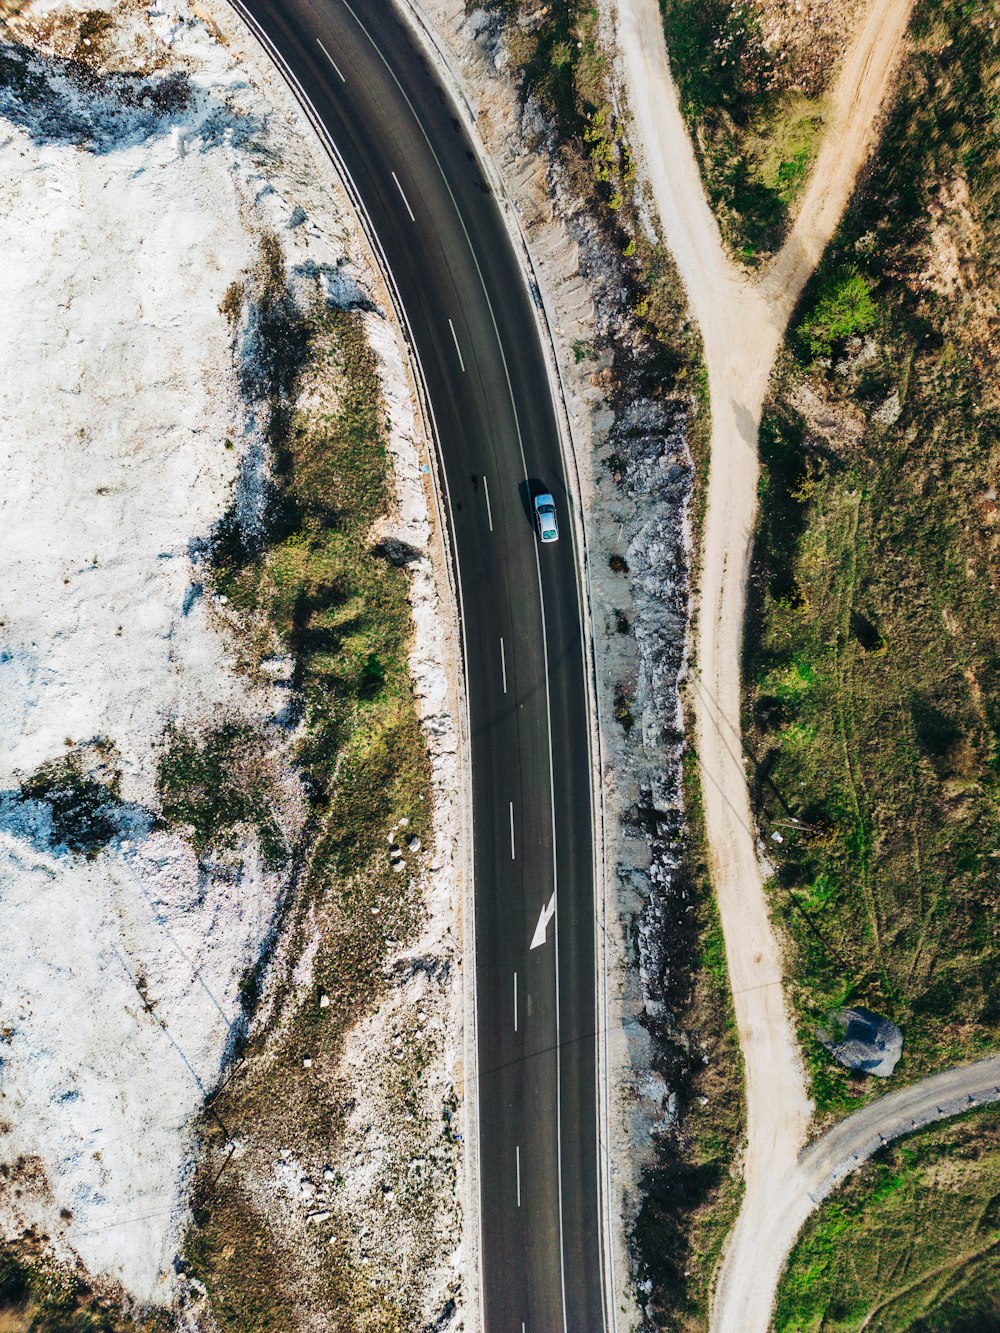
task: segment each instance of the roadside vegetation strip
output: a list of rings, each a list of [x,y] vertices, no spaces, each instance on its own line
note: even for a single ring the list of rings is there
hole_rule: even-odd
[[[298,711],[296,761],[309,801],[302,837],[292,852],[294,890],[286,904],[281,946],[269,972],[260,1019],[214,1104],[241,1148],[235,1159],[215,1119],[206,1119],[187,1257],[193,1273],[206,1284],[218,1327],[235,1332],[284,1326],[289,1300],[306,1310],[337,1311],[338,1327],[407,1326],[416,1316],[390,1273],[361,1273],[336,1200],[343,1181],[330,1184],[323,1225],[299,1236],[294,1247],[271,1225],[259,1182],[272,1176],[279,1146],[292,1144],[299,1169],[322,1180],[322,1164],[335,1153],[350,1092],[335,1075],[346,1030],[367,1012],[385,987],[389,953],[415,935],[422,912],[416,876],[393,869],[387,839],[393,833],[426,847],[431,830],[428,758],[416,714],[406,652],[411,631],[406,570],[373,537],[373,527],[390,505],[384,407],[375,362],[360,315],[331,309],[317,295],[311,305],[289,284],[276,240],[264,237],[259,268],[231,301],[234,341],[248,406],[264,424],[268,455],[257,521],[245,494],[221,523],[211,547],[212,579],[243,631],[248,670],[280,663],[290,685],[289,708]],[[224,807],[233,798],[224,773],[194,786]],[[262,999],[260,968],[243,985],[248,1021]],[[310,982],[295,981],[295,962],[305,951],[313,956]],[[415,1087],[398,1089],[400,1111],[415,1116]],[[165,756],[164,785],[178,766],[177,740]],[[455,1173],[442,1124],[440,1171]],[[414,1051],[406,1066],[416,1080],[429,1052]],[[198,818],[224,822],[227,811],[209,805]],[[204,763],[203,757],[184,751],[184,765]]]
[[[902,1028],[906,1042],[894,1083],[995,1048],[1000,941],[995,928],[1000,870],[1000,644],[995,611],[1000,572],[996,478],[996,332],[989,319],[999,300],[997,184],[1000,154],[995,132],[963,111],[996,98],[1000,43],[984,12],[971,18],[959,4],[938,0],[918,8],[898,98],[879,151],[802,302],[761,431],[762,493],[747,647],[746,736],[756,761],[754,801],[776,870],[772,894],[791,942],[792,993],[819,1113],[843,1115],[876,1090],[831,1061],[813,1034],[819,1022],[842,1004],[859,1003],[886,1014]]]
[[[764,1329],[769,1321],[774,1286],[785,1251],[769,1233],[782,1182],[791,1178],[810,1115],[799,1054],[782,991],[783,967],[765,893],[744,767],[740,708],[741,652],[748,567],[758,479],[757,433],[768,381],[789,312],[834,229],[862,165],[898,54],[892,36],[903,31],[912,6],[901,0],[859,27],[829,96],[832,117],[845,132],[828,138],[816,153],[825,168],[805,185],[803,203],[788,245],[774,261],[760,285],[751,283],[728,259],[706,199],[659,33],[659,10],[645,0],[623,0],[616,7],[619,40],[631,92],[633,122],[660,217],[702,329],[712,412],[711,463],[703,551],[697,658],[700,680],[696,703],[699,751],[710,853],[747,1078],[746,1195],[723,1259],[713,1305],[713,1325],[723,1329]]]
[[[1000,1108],[993,1106],[973,1111],[955,1122],[918,1133],[881,1151],[823,1203],[804,1228],[779,1287],[774,1322],[777,1333],[796,1333],[819,1328],[837,1333],[872,1327],[890,1333],[948,1328],[990,1329],[1000,1318]]]
[[[724,944],[705,856],[705,832],[696,752],[690,748],[684,758],[684,789],[687,829],[676,876],[678,917],[670,922],[670,973],[674,980],[663,996],[667,1011],[654,1026],[658,1054],[656,1067],[670,1089],[678,1094],[679,1114],[673,1133],[664,1134],[654,1162],[643,1178],[643,1195],[633,1230],[634,1258],[647,1319],[653,1327],[695,1332],[706,1327],[713,1276],[725,1239],[738,1213],[742,1191],[736,1151],[745,1131],[741,1056],[729,988]]]

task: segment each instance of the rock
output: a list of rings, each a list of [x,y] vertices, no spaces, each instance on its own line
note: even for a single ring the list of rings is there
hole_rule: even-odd
[[[321,994],[319,998],[319,1008],[327,1008],[330,1004],[330,1000],[328,994]]]
[[[413,853],[419,852],[421,848],[421,839],[415,835],[408,839],[407,845],[410,852]]]
[[[830,1029],[816,1029],[817,1038],[841,1064],[850,1069],[884,1078],[891,1075],[902,1053],[903,1035],[899,1028],[885,1017],[858,1007],[837,1010],[830,1017]]]

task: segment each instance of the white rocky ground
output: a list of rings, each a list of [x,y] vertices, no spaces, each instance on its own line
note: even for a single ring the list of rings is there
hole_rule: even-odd
[[[192,1123],[221,1069],[239,1010],[239,976],[260,955],[284,884],[265,868],[251,838],[202,867],[182,836],[155,827],[156,773],[165,727],[242,719],[261,731],[279,757],[285,745],[281,686],[238,673],[226,609],[205,591],[198,563],[206,539],[227,506],[255,428],[239,403],[222,300],[228,287],[256,262],[261,231],[278,232],[291,271],[308,261],[324,266],[337,300],[379,291],[361,256],[341,198],[318,163],[290,100],[251,47],[228,43],[182,4],[108,6],[114,30],[79,43],[79,8],[39,0],[24,7],[7,32],[37,53],[13,49],[0,92],[0,339],[0,558],[6,571],[0,635],[0,1129],[0,1160],[9,1175],[0,1193],[0,1230],[10,1238],[31,1227],[51,1237],[55,1252],[110,1278],[144,1301],[170,1301],[192,1167]],[[414,668],[434,761],[442,849],[454,845],[454,753],[446,638],[429,561],[414,572]],[[61,842],[44,802],[22,800],[20,787],[38,768],[70,755],[98,779],[121,773],[116,829],[103,848],[82,856]],[[427,547],[427,501],[405,375],[389,323],[368,316],[397,430],[394,445],[403,538]],[[455,921],[454,865],[444,853],[428,871],[429,938],[445,940]],[[440,1079],[450,1086],[460,1017],[452,978],[434,1014]],[[302,814],[295,779],[286,769],[281,822],[294,830]],[[70,54],[103,74],[87,87],[65,65]],[[149,79],[136,97],[112,72],[138,69]],[[189,96],[178,95],[177,74],[187,76]]]

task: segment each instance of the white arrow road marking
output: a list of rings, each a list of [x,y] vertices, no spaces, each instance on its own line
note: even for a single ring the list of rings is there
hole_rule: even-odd
[[[542,909],[529,948],[534,949],[546,943],[546,933],[549,922],[553,919],[555,912],[555,894],[554,892],[547,905]]]

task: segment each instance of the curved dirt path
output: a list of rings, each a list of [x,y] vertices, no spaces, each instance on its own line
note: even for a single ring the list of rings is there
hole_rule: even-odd
[[[814,1208],[860,1165],[889,1141],[988,1103],[1000,1101],[1000,1057],[993,1057],[940,1072],[874,1101],[832,1127],[801,1153],[792,1170],[775,1180],[771,1195],[772,1211],[765,1244],[758,1249],[758,1267],[741,1282],[741,1297],[751,1309],[765,1309],[769,1318],[781,1272],[803,1225]],[[759,1326],[737,1320],[726,1326],[734,1330]]]
[[[612,0],[623,79],[632,113],[632,138],[703,337],[712,415],[710,476],[702,556],[701,599],[696,648],[696,729],[711,869],[723,928],[736,1019],[746,1072],[747,1133],[744,1204],[726,1247],[713,1306],[712,1325],[722,1333],[762,1333],[768,1326],[775,1285],[788,1250],[775,1225],[784,1204],[779,1184],[793,1177],[811,1115],[803,1068],[783,993],[781,957],[764,890],[741,747],[740,716],[740,654],[758,475],[757,432],[771,369],[791,311],[836,225],[875,137],[877,114],[889,86],[914,0],[877,0],[848,51],[830,99],[827,132],[787,243],[759,280],[751,280],[729,261],[706,197],[668,63],[657,0]]]

